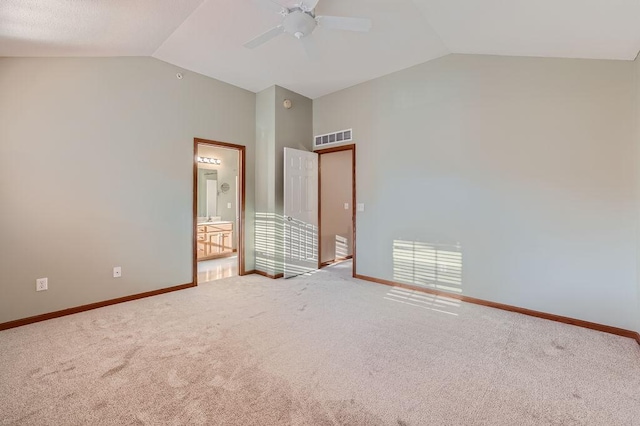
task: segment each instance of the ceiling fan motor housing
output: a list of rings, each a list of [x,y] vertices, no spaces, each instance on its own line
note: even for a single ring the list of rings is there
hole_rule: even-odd
[[[285,18],[282,24],[285,32],[295,36],[295,37],[300,38],[307,36],[312,33],[317,25],[315,18],[310,13],[306,13],[301,10],[297,10],[288,14]]]
[[[366,18],[359,18],[335,16],[316,16],[315,9],[320,0],[258,0],[264,5],[282,16],[282,20],[280,24],[263,33],[244,44],[248,49],[253,49],[285,33],[301,40],[304,47],[308,54],[314,45],[308,38],[318,26],[329,29],[364,32],[370,31],[371,25],[371,20]]]

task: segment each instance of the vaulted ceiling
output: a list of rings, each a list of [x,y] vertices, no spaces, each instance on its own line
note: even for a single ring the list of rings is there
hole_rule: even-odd
[[[373,27],[370,33],[356,33],[319,28],[312,34],[318,53],[312,59],[306,55],[299,41],[290,36],[281,36],[253,50],[243,47],[243,43],[280,23],[281,17],[248,0],[1,0],[0,5],[0,56],[150,56],[255,92],[276,84],[313,98],[451,53],[497,54],[501,55],[633,60],[640,49],[640,0],[320,0],[316,14],[372,18]]]

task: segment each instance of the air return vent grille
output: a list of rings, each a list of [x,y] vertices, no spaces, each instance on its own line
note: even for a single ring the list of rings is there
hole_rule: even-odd
[[[314,139],[314,143],[315,147],[319,147],[327,145],[341,143],[351,141],[353,140],[353,133],[352,129],[348,129],[337,132],[321,135],[317,135]]]

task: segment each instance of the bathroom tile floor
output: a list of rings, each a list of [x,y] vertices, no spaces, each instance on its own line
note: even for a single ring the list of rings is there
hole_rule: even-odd
[[[198,262],[198,283],[202,283],[235,276],[238,276],[238,259],[236,255],[231,257],[202,261]]]

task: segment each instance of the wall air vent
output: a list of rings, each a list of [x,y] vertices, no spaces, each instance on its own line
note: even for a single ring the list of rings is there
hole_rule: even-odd
[[[353,129],[348,129],[337,132],[321,135],[315,136],[314,141],[314,147],[322,147],[328,145],[341,143],[348,142],[353,140]]]

